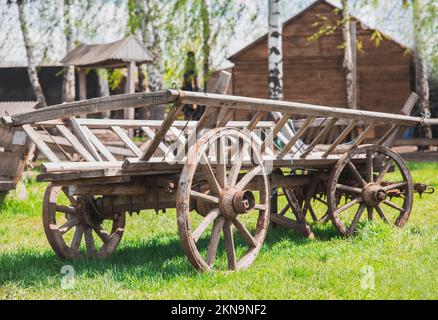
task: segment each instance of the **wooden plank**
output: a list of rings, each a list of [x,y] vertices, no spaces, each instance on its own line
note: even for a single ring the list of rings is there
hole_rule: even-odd
[[[329,133],[329,131],[333,129],[333,127],[338,120],[338,118],[333,118],[329,120],[329,121],[326,125],[318,134],[313,140],[312,142],[300,156],[301,158],[305,158],[306,156],[310,154],[315,147],[322,139],[324,137]]]
[[[123,129],[122,129],[118,126],[112,126],[111,128],[118,136],[124,143],[136,156],[141,157],[142,153],[142,152],[138,147],[128,136]]]
[[[422,122],[421,117],[414,117],[395,114],[391,114],[379,112],[374,112],[362,110],[355,110],[344,108],[336,108],[302,103],[294,102],[278,101],[265,99],[213,94],[209,93],[189,92],[184,92],[183,103],[194,104],[198,104],[216,107],[232,107],[239,106],[239,109],[245,109],[249,111],[260,111],[275,112],[275,111],[297,115],[322,117],[320,116],[361,120],[366,123],[376,122],[379,123],[387,123],[389,122],[404,125],[415,125]]]
[[[265,139],[260,149],[262,150],[259,150],[263,153],[266,147],[266,142],[269,141],[273,141],[274,139],[280,131],[285,125],[290,118],[292,116],[291,115],[287,113],[283,115],[276,124],[272,130]]]
[[[264,111],[258,111],[255,116],[254,116],[246,127],[248,131],[252,131],[257,125],[260,121],[267,113]]]
[[[38,149],[49,161],[53,162],[57,162],[61,161],[58,158],[47,145],[40,137],[36,131],[28,124],[24,124],[26,125],[22,125],[22,128]]]
[[[93,113],[129,108],[143,107],[171,103],[175,101],[179,95],[177,90],[166,90],[152,93],[141,92],[143,93],[126,94],[102,97],[87,100],[61,104],[52,106],[21,114],[13,115],[10,119],[13,125],[20,125],[62,118],[66,118]],[[2,122],[9,120],[2,117]]]
[[[99,162],[69,162],[47,163],[42,163],[42,172],[52,172],[73,171],[89,171],[94,170],[117,169],[121,169],[123,161],[107,161],[103,162],[97,161]]]
[[[145,151],[142,156],[140,160],[149,160],[153,155],[165,136],[167,132],[176,118],[176,117],[181,111],[184,105],[178,100],[178,102],[174,104],[172,108],[161,126],[156,133],[155,136],[146,147]]]
[[[102,159],[93,145],[87,136],[83,129],[84,127],[78,124],[77,119],[73,117],[66,120],[68,124],[70,124],[71,127],[76,136],[82,144],[87,150],[95,159],[95,160],[102,161]]]
[[[95,161],[95,159],[86,149],[81,143],[71,132],[65,125],[57,125],[56,127],[61,134],[66,138],[71,145],[86,161]]]
[[[98,150],[108,161],[117,161],[117,160],[108,150],[92,132],[88,127],[82,127],[83,130],[86,135]]]
[[[158,146],[159,149],[163,152],[165,157],[169,157],[173,158],[173,154],[169,149],[164,143],[165,142],[160,142]],[[156,138],[156,136],[152,130],[148,127],[142,127],[142,129],[148,136],[152,141]]]
[[[20,167],[21,167],[21,162],[24,161],[21,155],[16,153],[8,152],[0,152],[0,173],[2,176],[6,176],[14,178],[16,177]]]
[[[279,155],[280,157],[284,157],[291,149],[303,135],[306,131],[312,124],[315,119],[314,117],[308,117],[304,123],[297,131],[292,138],[287,144],[281,151]]]
[[[371,123],[373,124],[369,124],[365,129],[356,139],[351,146],[349,150],[351,150],[359,146],[366,137],[367,135],[376,125],[375,123]]]
[[[336,148],[347,136],[355,127],[356,126],[358,121],[356,120],[352,120],[350,124],[345,128],[337,138],[324,153],[321,157],[325,158],[333,152]]]

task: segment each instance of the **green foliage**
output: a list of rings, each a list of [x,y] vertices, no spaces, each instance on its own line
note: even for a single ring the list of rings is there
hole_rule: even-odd
[[[156,215],[152,210],[128,217],[123,240],[114,255],[104,260],[86,259],[79,261],[62,261],[55,256],[46,240],[41,224],[41,202],[46,184],[36,183],[33,177],[26,184],[29,198],[25,200],[18,199],[12,191],[0,208],[0,299],[268,299],[438,299],[437,245],[438,201],[436,195],[424,195],[422,200],[416,197],[412,214],[406,226],[402,229],[391,228],[381,223],[362,225],[358,235],[349,239],[340,238],[331,225],[314,225],[315,240],[307,240],[292,232],[270,227],[266,240],[258,257],[252,266],[245,271],[202,273],[194,270],[181,250],[174,210],[170,210],[165,214]],[[436,174],[438,167],[436,163],[408,163],[415,181],[429,183],[438,188]],[[73,265],[75,272],[75,289],[61,289],[61,267],[66,264]],[[371,267],[375,275],[375,289],[363,289],[361,284],[364,274],[361,270],[365,266]]]
[[[111,90],[114,90],[119,87],[125,77],[120,69],[114,69],[108,71],[108,83]]]
[[[140,27],[141,26],[140,15],[136,6],[136,0],[128,0],[128,5],[127,3],[128,11],[128,15],[127,28],[128,34],[132,35],[136,33],[136,32]]]

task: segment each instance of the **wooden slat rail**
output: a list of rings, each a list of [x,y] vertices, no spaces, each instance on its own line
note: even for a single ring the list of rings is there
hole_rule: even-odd
[[[82,143],[89,153],[98,161],[102,161],[102,159],[98,153],[96,149],[87,136],[87,135],[84,131],[82,126],[78,124],[77,119],[73,117],[65,121],[67,121],[67,122],[71,127],[76,136]]]
[[[173,154],[171,153],[169,149],[164,143],[160,141],[158,145],[158,148],[163,152],[166,157],[169,157],[173,158]],[[157,139],[156,138],[156,134],[148,127],[142,127],[142,129],[151,140]],[[170,131],[170,128],[169,129]]]
[[[123,129],[118,126],[112,126],[111,128],[113,132],[117,134],[117,135],[130,150],[138,157],[139,157],[143,154],[141,150],[139,148],[129,137]]]
[[[353,142],[348,150],[351,150],[359,146],[363,141],[366,137],[369,132],[376,126],[376,123],[371,123],[373,124],[369,124],[365,129]]]
[[[87,161],[94,161],[96,160],[87,150],[81,143],[75,135],[64,125],[57,125],[56,127],[60,133],[64,136],[75,150]]]
[[[104,157],[109,161],[117,161],[116,159],[100,141],[92,132],[88,127],[84,126],[82,128],[84,132],[93,144]]]
[[[331,118],[326,125],[318,134],[312,141],[312,142],[304,151],[300,156],[302,158],[306,158],[312,151],[315,147],[322,139],[324,137],[328,134],[330,130],[332,130],[335,123],[340,119],[336,118]]]
[[[261,120],[267,113],[266,111],[258,111],[253,118],[249,123],[246,128],[248,131],[252,131],[259,123]]]
[[[300,127],[292,138],[285,146],[281,151],[279,155],[280,157],[284,157],[292,148],[303,135],[312,124],[315,119],[314,117],[308,117],[305,121],[304,125]]]
[[[265,139],[260,149],[262,150],[259,150],[263,153],[264,152],[266,147],[266,143],[271,141],[274,142],[274,140],[277,135],[280,131],[285,125],[290,118],[292,116],[291,115],[287,113],[283,115],[276,124],[272,130]]]
[[[150,159],[153,155],[165,136],[167,132],[172,125],[176,118],[179,113],[181,112],[184,105],[179,99],[173,106],[166,118],[163,122],[161,126],[155,134],[154,138],[150,142],[147,146],[141,159],[141,160],[146,161]]]
[[[330,146],[323,154],[322,157],[324,158],[328,157],[345,138],[346,138],[348,134],[350,134],[353,129],[357,126],[358,122],[358,120],[351,120],[350,124],[346,127],[336,139]]]
[[[36,131],[28,124],[24,124],[22,128],[38,149],[44,156],[46,156],[49,161],[54,162],[60,162],[59,158],[54,153],[40,137]]]

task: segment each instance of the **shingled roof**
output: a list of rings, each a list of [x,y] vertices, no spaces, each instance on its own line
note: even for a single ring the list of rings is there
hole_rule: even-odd
[[[80,67],[109,67],[113,68],[118,67],[122,67],[131,61],[138,63],[143,63],[153,60],[150,51],[134,36],[129,36],[111,43],[88,45],[83,43],[68,53],[61,61],[64,65],[74,65]]]

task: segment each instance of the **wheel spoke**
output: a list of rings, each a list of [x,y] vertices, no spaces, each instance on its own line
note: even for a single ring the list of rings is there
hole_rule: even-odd
[[[256,247],[258,243],[256,239],[255,239],[244,225],[236,218],[233,221],[233,223],[239,232],[250,247]]]
[[[388,200],[384,200],[382,203],[386,204],[388,206],[401,212],[404,212],[404,209],[400,207],[392,202]]]
[[[110,241],[111,240],[111,236],[103,229],[101,225],[96,225],[94,228],[94,230],[98,236],[102,241],[104,243],[106,243]]]
[[[381,184],[381,181],[382,183],[384,177],[388,171],[392,164],[393,160],[392,158],[388,158],[385,164],[380,171],[376,180],[376,183]]]
[[[200,237],[212,222],[218,217],[220,213],[219,209],[214,209],[207,215],[192,234],[192,237],[196,243],[198,241]]]
[[[389,224],[389,221],[385,215],[383,211],[380,207],[381,206],[376,206],[375,208],[377,212],[381,218],[385,223]]]
[[[365,204],[361,204],[356,212],[356,213],[350,225],[348,230],[348,234],[352,234],[355,230],[358,222],[359,222],[361,216],[366,206]]]
[[[266,206],[263,204],[255,204],[255,207],[253,207],[257,210],[261,210],[264,211],[266,210]]]
[[[229,269],[232,270],[236,269],[236,256],[235,252],[233,235],[232,228],[232,222],[228,220],[227,220],[224,225],[224,236],[225,246],[227,254],[228,264]]]
[[[369,206],[367,206],[367,212],[368,218],[371,222],[373,219],[373,207]]]
[[[218,204],[219,202],[219,198],[217,198],[217,197],[205,194],[192,190],[191,189],[190,194],[193,198],[205,201],[211,203]]]
[[[228,183],[226,172],[227,161],[226,156],[226,146],[224,137],[220,137],[217,142],[216,169],[217,179],[220,186],[222,188],[226,187]]]
[[[362,198],[360,197],[349,202],[335,210],[334,215],[340,214],[342,212],[359,203],[362,201]]]
[[[348,165],[353,174],[357,180],[359,182],[363,185],[366,185],[366,182],[361,175],[357,169],[351,161],[350,162],[349,160]]]
[[[94,256],[96,252],[96,249],[94,239],[92,232],[92,228],[91,227],[87,227],[84,232],[84,235],[87,252],[88,256]]]
[[[210,267],[213,263],[216,256],[217,249],[220,238],[221,231],[222,231],[225,220],[223,217],[218,217],[214,222],[211,237],[208,248],[206,262]]]
[[[367,153],[367,182],[373,182],[373,151],[371,150],[370,149]]]
[[[357,194],[361,194],[362,193],[362,189],[348,186],[346,185],[341,184],[337,184],[336,187],[338,189],[349,192]]]
[[[237,157],[231,168],[229,175],[228,180],[229,185],[233,186],[236,184],[239,173],[241,169],[244,157],[244,154],[246,150],[249,145],[247,141],[244,141],[242,148],[239,148],[238,152]],[[239,142],[239,147],[240,145],[240,140]]]
[[[291,207],[289,203],[288,202],[284,208],[283,208],[279,214],[280,215],[285,215],[286,213],[289,209]]]
[[[84,226],[80,225],[78,227],[77,225],[71,244],[71,250],[78,252],[79,248],[82,238],[84,231]]]
[[[208,183],[210,187],[215,194],[220,194],[221,188],[218,181],[217,180],[209,161],[207,156],[203,152],[202,157],[203,162],[204,160],[204,164],[202,164],[202,167],[207,176]]]
[[[383,188],[386,192],[390,190],[396,189],[400,189],[407,186],[408,184],[409,183],[405,181],[403,182],[396,183],[383,187]]]
[[[239,190],[243,190],[248,183],[262,170],[262,166],[260,165],[255,167],[245,174],[237,184],[236,187]]]
[[[61,212],[63,213],[73,215],[77,213],[76,208],[68,206],[62,205],[56,205],[56,210],[57,212]]]
[[[79,224],[79,219],[75,217],[74,217],[70,219],[59,228],[60,233],[63,234],[64,234],[70,230],[70,229]]]
[[[77,199],[73,196],[69,194],[68,189],[68,188],[64,186],[63,188],[62,186],[62,190],[67,198],[68,198],[70,202],[73,206],[77,206],[78,204]]]

